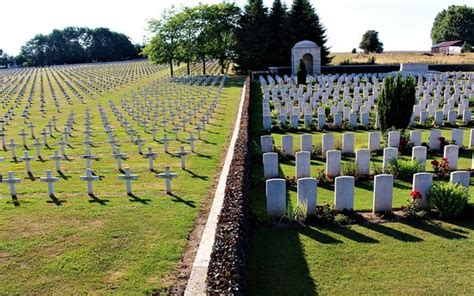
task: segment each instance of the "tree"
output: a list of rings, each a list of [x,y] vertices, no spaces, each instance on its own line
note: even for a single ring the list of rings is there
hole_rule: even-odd
[[[179,34],[180,34],[178,25],[172,18],[175,13],[174,9],[169,10],[165,10],[162,15],[162,19],[158,20],[149,20],[149,31],[155,34],[148,45],[146,45],[143,51],[153,63],[161,64],[168,63],[170,67],[170,76],[174,77],[174,71],[173,64],[178,46]]]
[[[378,32],[374,30],[368,30],[362,37],[359,47],[361,49],[366,53],[379,53],[383,52],[383,44],[379,39]]]
[[[465,53],[473,52],[472,51],[472,47],[469,43],[465,42],[464,43],[462,48],[462,52]]]
[[[267,62],[268,66],[285,66],[289,65],[290,61],[291,53],[291,47],[292,45],[288,43],[288,33],[286,27],[288,20],[288,14],[286,6],[282,4],[281,0],[275,0],[270,11],[268,22],[269,22],[268,26],[269,32],[268,39]]]
[[[301,84],[306,85],[306,78],[307,74],[306,65],[302,58],[301,60],[300,58],[299,65],[297,73],[297,80],[298,84]]]
[[[208,25],[206,35],[209,39],[208,41],[209,54],[210,58],[217,60],[221,69],[221,73],[225,73],[230,63],[236,60],[236,41],[235,32],[237,27],[237,23],[240,15],[240,8],[233,3],[222,2],[218,4],[209,5],[206,11],[205,17]]]
[[[72,27],[68,27],[61,30],[56,29],[47,35],[39,34],[35,36],[23,46],[17,59],[17,63],[33,66],[55,65],[62,64],[81,63],[97,61],[115,61],[131,59],[138,57],[138,52],[127,36],[123,34],[111,31],[106,28],[99,28],[95,29]]]
[[[411,76],[404,78],[399,73],[395,78],[391,76],[386,77],[384,81],[384,86],[379,96],[377,103],[377,111],[381,130],[385,131],[390,128],[402,129],[406,129],[409,125],[413,110],[413,107],[415,103],[415,98],[416,88],[415,79]]]
[[[173,62],[185,62],[187,65],[187,71],[189,75],[189,64],[194,61],[202,61],[203,65],[203,70],[205,73],[205,63],[208,58],[216,60],[221,67],[221,72],[224,73],[228,66],[235,58],[235,37],[234,33],[236,26],[240,10],[234,3],[223,3],[212,5],[199,5],[191,8],[187,6],[180,11],[170,10],[165,11],[160,20],[151,20],[149,23],[149,31],[154,34],[149,44],[145,46],[143,53],[146,54],[151,61],[158,64],[169,63],[171,76],[173,76]]]
[[[8,67],[11,61],[11,57],[7,54],[1,49],[0,50],[0,67]]]
[[[319,17],[308,0],[294,0],[288,17],[288,23],[287,27],[289,28],[288,41],[291,46],[302,40],[307,40],[315,42],[321,49],[321,60],[323,66],[330,63],[333,58],[328,55],[330,54],[329,49],[326,45],[327,41],[326,30],[320,21]]]
[[[352,54],[356,54],[357,53],[357,49],[355,48],[352,49]]]
[[[446,41],[462,40],[470,44],[474,44],[474,7],[469,7],[465,5],[453,5],[439,13],[435,18],[431,32],[431,37],[433,44],[437,44]]]
[[[238,22],[238,28],[236,31],[236,62],[239,70],[244,72],[250,70],[262,70],[268,66],[267,59],[268,51],[273,50],[268,48],[269,35],[267,10],[264,6],[262,0],[249,0],[248,4],[245,5],[243,13]]]

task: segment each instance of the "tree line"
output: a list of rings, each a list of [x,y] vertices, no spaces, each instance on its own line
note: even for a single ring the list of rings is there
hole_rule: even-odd
[[[291,50],[294,44],[302,40],[309,40],[318,44],[321,48],[322,65],[330,63],[329,49],[326,45],[327,40],[326,31],[313,7],[308,0],[294,0],[289,10],[281,0],[275,0],[270,10],[264,6],[262,0],[249,0],[243,11],[233,3],[223,3],[212,5],[201,4],[193,7],[185,7],[179,10],[171,9],[164,12],[160,19],[149,21],[149,31],[154,35],[144,50],[151,61],[157,63],[169,63],[173,75],[173,63],[186,63],[189,74],[189,64],[195,62],[202,62],[205,73],[205,62],[209,60],[216,60],[219,64],[223,73],[230,63],[235,63],[238,71],[245,72],[252,70],[263,70],[271,66],[289,66]]]
[[[116,61],[140,58],[141,46],[132,44],[129,38],[125,34],[114,32],[107,28],[98,28],[92,29],[85,27],[68,27],[61,30],[57,29],[48,34],[38,34],[28,41],[21,48],[20,54],[14,58],[10,57],[7,62],[10,64],[15,63],[22,66],[42,66],[66,64]],[[2,61],[0,58],[0,65]]]

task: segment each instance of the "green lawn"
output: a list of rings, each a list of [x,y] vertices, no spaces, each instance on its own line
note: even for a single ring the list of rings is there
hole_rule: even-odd
[[[14,206],[6,184],[0,184],[0,294],[85,294],[93,292],[99,294],[138,294],[147,291],[166,291],[172,283],[171,276],[187,242],[187,236],[193,228],[194,220],[200,212],[203,201],[208,198],[213,180],[216,174],[228,140],[237,109],[243,80],[231,77],[221,96],[220,101],[210,122],[202,135],[202,140],[195,143],[197,151],[186,159],[187,171],[180,170],[179,158],[163,153],[163,145],[152,141],[151,134],[146,134],[136,122],[128,118],[146,141],[145,148],[151,146],[159,155],[155,162],[155,167],[160,173],[167,164],[179,177],[172,182],[173,195],[166,195],[164,181],[155,177],[153,173],[148,171],[148,161],[138,154],[137,146],[130,143],[129,138],[107,105],[110,98],[119,107],[120,99],[150,82],[169,74],[165,68],[163,71],[87,101],[86,105],[76,104],[70,106],[59,96],[64,112],[57,114],[58,126],[62,127],[70,110],[76,111],[76,125],[68,152],[72,160],[62,162],[64,175],[55,186],[60,205],[51,201],[47,195],[47,187],[36,178],[45,175],[45,169],[54,169],[54,162],[35,160],[32,166],[35,180],[30,180],[25,172],[24,163],[13,163],[8,160],[0,164],[1,173],[12,170],[23,180],[18,186],[18,205]],[[124,181],[118,179],[119,173],[98,114],[98,103],[103,105],[121,143],[121,150],[129,155],[130,159],[124,162],[124,167],[130,166],[132,173],[139,174],[139,180],[131,183],[135,197],[126,196]],[[79,180],[79,175],[84,175],[85,162],[78,156],[84,153],[83,136],[84,111],[87,106],[91,107],[94,135],[91,139],[96,146],[91,151],[101,159],[92,163],[93,170],[102,177],[101,181],[94,182],[95,200],[87,196],[85,182]],[[179,84],[163,82],[165,89],[182,87],[181,96],[195,94],[197,89]],[[32,109],[32,119],[37,126],[45,126],[47,119],[40,116],[37,103]],[[19,118],[8,130],[18,143],[21,139],[17,134],[24,125]],[[189,152],[189,145],[180,141],[172,141],[169,147],[169,152],[176,152],[182,144]],[[50,156],[54,150],[42,149],[43,155]],[[0,152],[0,156],[10,157],[10,151]],[[50,97],[49,88],[45,86],[45,98]],[[48,117],[54,114],[54,109],[48,109]],[[189,134],[181,133],[181,139],[187,138]],[[175,135],[170,131],[167,135],[172,139]],[[164,131],[160,128],[158,138],[162,136]],[[59,141],[57,136],[51,143]],[[33,148],[30,153],[36,154]]]
[[[256,227],[252,237],[248,281],[250,295],[436,295],[472,295],[474,291],[472,280],[474,276],[474,255],[474,222],[468,221],[453,223],[433,221],[413,224],[392,223],[361,225],[347,227],[335,226],[324,228],[300,228]]]
[[[252,86],[251,115],[251,133],[253,141],[253,157],[251,198],[252,202],[252,212],[257,221],[251,240],[248,281],[250,295],[313,295],[318,293],[330,295],[385,294],[463,294],[468,295],[474,293],[472,282],[474,271],[471,267],[474,262],[472,254],[474,250],[474,224],[473,220],[451,223],[436,221],[409,224],[395,223],[302,228],[285,225],[266,225],[265,185],[262,180],[263,172],[261,155],[254,153],[260,144],[262,120],[261,115],[261,97],[259,84],[255,82]],[[355,210],[372,210],[373,181],[356,182],[355,197]],[[393,206],[399,207],[407,203],[410,197],[411,183],[396,180],[394,185]],[[318,204],[332,203],[334,198],[333,185],[318,186],[317,192]],[[295,161],[280,163],[280,176],[295,176]],[[356,148],[367,147],[367,131],[355,131]],[[471,168],[471,152],[461,153],[458,165],[460,169]],[[311,170],[312,176],[325,165],[323,161],[312,160]],[[296,203],[296,191],[288,190],[289,205],[293,207]],[[321,132],[312,132],[314,143],[321,143]],[[275,145],[281,147],[281,135],[273,133]],[[299,147],[299,134],[293,133],[295,148]],[[342,141],[342,132],[334,132],[336,141]],[[372,156],[372,161],[381,165],[381,157]],[[470,189],[470,202],[474,204],[474,189]],[[449,129],[443,129],[443,135],[450,139]],[[429,134],[426,130],[423,134],[423,141],[427,141]],[[468,140],[468,130],[465,128],[465,146]],[[441,158],[441,155],[430,155],[428,159]],[[432,168],[427,160],[427,170]],[[474,184],[474,178],[471,178],[471,186]]]

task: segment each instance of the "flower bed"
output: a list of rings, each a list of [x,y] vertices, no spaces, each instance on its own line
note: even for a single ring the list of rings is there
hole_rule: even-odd
[[[236,143],[234,154],[227,181],[223,205],[217,226],[215,241],[211,255],[206,282],[207,288],[207,293],[212,295],[233,294],[242,294],[245,289],[244,273],[246,268],[247,254],[249,238],[250,218],[249,193],[250,180],[249,167],[249,110],[250,88],[250,77],[246,78],[246,90],[240,124],[240,129]]]

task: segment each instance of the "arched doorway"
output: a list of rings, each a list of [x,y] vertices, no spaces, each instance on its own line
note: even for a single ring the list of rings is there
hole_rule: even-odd
[[[306,66],[306,70],[308,74],[313,74],[313,56],[311,54],[307,53],[303,55],[303,60]]]

